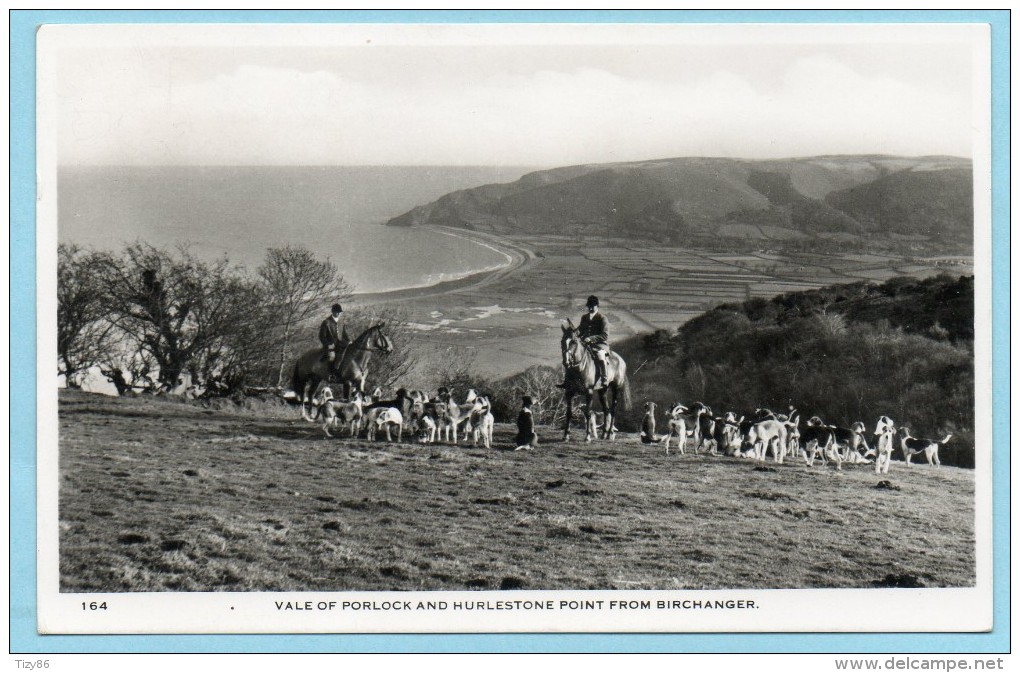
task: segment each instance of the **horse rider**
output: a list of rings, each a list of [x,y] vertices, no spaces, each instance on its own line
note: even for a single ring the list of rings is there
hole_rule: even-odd
[[[331,315],[322,321],[319,330],[318,337],[322,344],[329,362],[331,374],[335,373],[342,361],[344,353],[350,342],[345,327],[339,323],[344,310],[340,303],[334,303],[331,308]]]
[[[592,354],[596,370],[596,376],[593,388],[598,389],[604,386],[606,379],[606,359],[609,352],[608,335],[608,325],[604,315],[599,312],[599,300],[597,296],[592,295],[587,298],[586,306],[589,312],[581,317],[578,332],[582,342]],[[565,387],[566,381],[558,386]]]

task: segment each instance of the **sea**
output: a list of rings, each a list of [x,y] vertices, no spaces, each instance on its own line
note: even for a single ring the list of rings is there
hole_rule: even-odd
[[[525,167],[203,166],[139,166],[64,167],[57,171],[58,241],[93,249],[116,251],[137,240],[162,248],[186,244],[193,253],[209,260],[226,256],[231,263],[255,271],[269,248],[301,245],[334,262],[356,293],[371,293],[426,286],[502,266],[508,261],[499,251],[466,238],[442,234],[432,230],[382,226],[389,219],[450,192],[486,184],[513,182],[534,168]]]

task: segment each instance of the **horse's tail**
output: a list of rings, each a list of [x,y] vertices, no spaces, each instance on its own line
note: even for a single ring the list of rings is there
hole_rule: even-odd
[[[623,410],[629,410],[632,405],[632,401],[629,380],[624,372],[623,379],[621,388],[622,392],[622,398]]]
[[[291,385],[292,389],[296,395],[299,402],[303,404],[303,381],[299,371],[300,362],[296,362],[293,369]]]

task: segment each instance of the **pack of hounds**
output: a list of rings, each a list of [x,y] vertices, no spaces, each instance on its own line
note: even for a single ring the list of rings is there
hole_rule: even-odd
[[[938,451],[953,435],[948,433],[942,440],[914,438],[907,427],[899,428],[889,416],[880,416],[873,433],[874,446],[869,445],[867,427],[859,421],[846,428],[828,424],[815,415],[802,424],[799,412],[792,408],[785,414],[757,408],[749,420],[731,411],[717,417],[705,403],[697,402],[688,407],[678,402],[667,413],[666,434],[656,434],[656,403],[648,401],[645,405],[640,439],[646,444],[663,443],[667,456],[675,440],[677,453],[685,454],[689,437],[695,454],[704,449],[711,455],[722,454],[754,459],[764,464],[770,455],[776,464],[801,455],[809,467],[819,458],[824,466],[831,460],[839,470],[843,464],[874,464],[876,473],[887,473],[897,444],[907,465],[913,457],[923,454],[929,465],[940,466]],[[326,436],[346,430],[350,437],[362,436],[373,441],[384,436],[387,442],[402,441],[405,429],[423,444],[441,441],[455,444],[470,437],[473,445],[491,448],[494,424],[491,401],[469,389],[462,404],[456,401],[448,388],[441,387],[432,398],[420,390],[397,389],[394,399],[382,399],[378,389],[368,396],[356,391],[348,401],[336,399],[329,386],[323,386],[312,402],[317,410],[314,421],[321,421]],[[532,449],[538,444],[533,424],[518,433],[517,449]],[[521,416],[531,422],[530,412]]]
[[[678,402],[667,413],[667,431],[663,436],[656,435],[655,402],[646,402],[641,437],[644,443],[663,443],[668,456],[672,440],[676,440],[678,453],[685,454],[688,437],[692,439],[695,454],[704,448],[708,453],[751,458],[764,463],[770,454],[775,463],[783,463],[786,457],[802,456],[809,467],[818,457],[825,464],[832,460],[839,470],[844,462],[854,464],[874,464],[876,473],[887,473],[896,447],[896,438],[899,434],[899,448],[908,468],[913,457],[923,453],[929,465],[940,466],[938,451],[952,436],[951,432],[940,440],[914,438],[907,427],[897,428],[895,422],[887,416],[879,417],[873,434],[875,445],[869,446],[867,429],[863,422],[854,422],[849,429],[828,424],[817,416],[810,417],[801,427],[800,414],[792,407],[787,414],[775,413],[768,409],[757,409],[749,420],[730,411],[717,417],[707,405],[697,401],[689,408]]]
[[[393,399],[381,399],[382,393],[378,389],[368,396],[356,390],[349,401],[336,399],[330,387],[323,386],[312,401],[317,411],[314,420],[321,421],[326,436],[333,437],[332,431],[347,431],[350,437],[362,436],[373,441],[382,436],[389,442],[402,440],[405,428],[424,444],[442,441],[458,444],[458,434],[466,441],[470,435],[474,447],[480,443],[486,448],[491,448],[494,421],[489,398],[469,390],[463,403],[456,402],[448,388],[441,387],[433,398],[429,398],[423,391],[400,388]]]

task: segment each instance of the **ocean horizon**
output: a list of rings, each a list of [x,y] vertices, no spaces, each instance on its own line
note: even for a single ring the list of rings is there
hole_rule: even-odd
[[[94,167],[62,167],[57,171],[58,241],[93,249],[118,251],[131,242],[142,241],[160,248],[184,244],[204,260],[225,257],[233,264],[254,270],[261,264],[268,248],[301,245],[334,262],[358,295],[428,286],[502,267],[510,260],[493,246],[443,231],[382,226],[391,218],[452,191],[487,184],[514,181],[532,169],[524,167],[334,167],[319,166],[181,167],[98,166]]]

